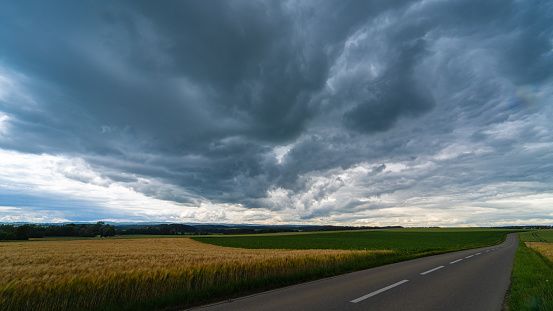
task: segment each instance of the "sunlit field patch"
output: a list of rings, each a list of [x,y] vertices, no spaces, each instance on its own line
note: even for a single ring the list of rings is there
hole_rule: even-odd
[[[525,242],[526,246],[538,252],[553,262],[553,243],[547,242]]]
[[[106,304],[118,305],[130,301],[143,301],[176,293],[186,296],[186,292],[196,292],[200,290],[242,283],[246,281],[335,267],[361,261],[369,261],[381,256],[388,256],[394,252],[388,251],[301,250],[251,250],[222,247],[200,243],[186,238],[170,239],[127,239],[17,242],[0,244],[0,305],[2,310],[68,310],[97,308]],[[182,299],[194,300],[194,296]]]

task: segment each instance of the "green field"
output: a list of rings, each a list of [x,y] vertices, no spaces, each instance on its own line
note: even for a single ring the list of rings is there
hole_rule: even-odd
[[[206,243],[220,246],[251,249],[331,249],[354,250],[392,250],[399,254],[412,254],[435,253],[485,246],[500,243],[511,230],[485,229],[475,230],[467,229],[404,229],[402,230],[382,230],[355,232],[345,232],[285,235],[259,236],[252,235],[227,237],[223,236],[211,237],[195,237],[191,239]]]
[[[520,234],[522,241],[529,242],[553,242],[553,230],[534,230],[536,231],[532,231]]]

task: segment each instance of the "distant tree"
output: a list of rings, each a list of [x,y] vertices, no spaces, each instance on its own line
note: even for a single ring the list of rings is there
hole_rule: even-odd
[[[157,226],[157,234],[164,235],[172,235],[176,234],[176,231],[170,225],[164,224],[160,224],[162,225]]]
[[[197,228],[196,228],[192,226],[181,224],[170,224],[169,226],[174,229],[176,233],[178,233],[182,234],[186,232],[187,233],[197,232]]]
[[[30,225],[22,225],[16,227],[14,232],[16,241],[17,240],[28,240],[29,238],[29,234],[31,230],[31,229]]]
[[[78,228],[78,226],[74,224],[70,223],[72,224],[67,224],[60,227],[60,236],[77,236]]]
[[[106,236],[106,237],[110,236],[114,236],[115,234],[115,227],[111,225],[108,224],[103,227],[101,232],[102,236]]]
[[[14,231],[15,230],[13,225],[0,225],[0,232],[13,233]]]
[[[51,225],[47,227],[46,226],[45,235],[46,236],[58,236],[57,227],[59,226]]]
[[[89,237],[93,237],[95,236],[94,227],[95,226],[90,225],[86,227],[84,234],[84,236]]]
[[[56,225],[51,225],[45,228],[44,236],[78,236],[79,228],[77,225],[73,224],[67,224],[62,226]]]
[[[31,227],[29,234],[29,237],[32,238],[43,238],[45,234],[46,230],[46,228],[42,226],[33,224]]]
[[[99,221],[94,225],[93,226],[93,234],[96,235],[101,235],[102,233],[102,229],[105,224],[103,221]]]

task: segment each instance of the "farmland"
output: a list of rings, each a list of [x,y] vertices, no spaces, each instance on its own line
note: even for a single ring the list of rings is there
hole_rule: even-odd
[[[330,271],[341,266],[388,256],[391,251],[365,251],[321,250],[299,251],[230,249],[204,244],[185,238],[166,239],[121,239],[13,242],[0,244],[0,305],[2,310],[62,310],[91,309],[111,304],[120,306],[132,301],[138,303],[162,297],[170,297],[179,303],[188,303],[211,293],[227,293],[232,291],[246,281],[257,280],[256,285],[264,286],[263,282],[278,282],[281,275],[297,275],[326,270]],[[157,308],[173,302],[153,301],[152,306]],[[128,309],[134,310],[139,306],[130,304]]]
[[[535,231],[528,233],[524,234],[525,242],[526,246],[531,248],[539,253],[548,259],[553,263],[553,230],[541,230],[539,231]]]
[[[527,233],[521,234],[521,236],[525,242],[548,242],[553,243],[553,230],[536,230]]]
[[[553,262],[553,243],[549,242],[525,242],[526,246],[536,251],[549,260]]]
[[[156,309],[178,305],[189,306],[201,302],[299,282],[437,253],[499,243],[510,230],[430,230],[401,230],[253,236],[205,237],[195,239],[212,244],[203,243],[187,238],[166,238],[63,240],[0,243],[0,305],[2,310],[38,309],[43,310],[113,309],[122,310]],[[217,246],[214,242],[232,247]]]

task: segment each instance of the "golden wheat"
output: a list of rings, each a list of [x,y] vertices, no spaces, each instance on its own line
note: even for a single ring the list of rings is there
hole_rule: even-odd
[[[526,246],[531,248],[537,251],[550,260],[553,261],[553,243],[543,242],[525,242]]]
[[[0,309],[6,310],[27,309],[84,309],[97,307],[109,302],[147,299],[180,291],[204,289],[242,281],[302,272],[323,267],[331,267],[365,258],[393,253],[389,251],[302,250],[257,250],[228,248],[205,244],[185,238],[165,239],[130,239],[16,242],[0,244]]]

